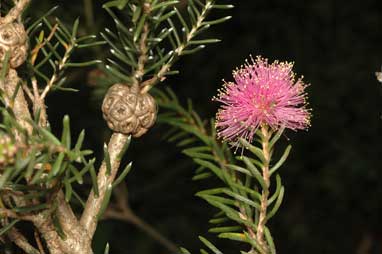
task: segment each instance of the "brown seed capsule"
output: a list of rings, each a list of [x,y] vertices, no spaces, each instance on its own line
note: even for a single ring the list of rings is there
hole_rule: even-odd
[[[23,25],[18,23],[10,23],[6,24],[0,25],[0,68],[2,67],[2,62],[4,58],[7,51],[9,51],[10,55],[9,64],[12,69],[16,68],[24,63],[27,57],[28,44],[27,39],[27,34],[25,30]]]
[[[142,95],[137,87],[131,87],[121,84],[114,84],[108,91],[104,99],[102,107],[103,115],[104,119],[106,120],[108,125],[113,131],[125,134],[130,134],[134,137],[139,137],[146,133],[151,126],[155,123],[157,112],[157,106],[153,97],[146,93]]]

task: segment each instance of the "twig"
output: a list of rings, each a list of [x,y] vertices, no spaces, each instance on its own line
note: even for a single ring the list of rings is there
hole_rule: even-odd
[[[138,66],[134,73],[133,72],[132,76],[134,80],[134,84],[132,85],[138,85],[141,81],[144,75],[144,69],[148,58],[147,54],[148,50],[147,45],[147,39],[150,31],[148,22],[146,21],[143,26],[143,30],[139,41],[139,45],[138,47],[139,49]],[[151,10],[151,4],[146,1],[143,5],[143,10],[144,14],[142,15],[149,15]]]
[[[30,89],[26,84],[24,81],[22,87],[24,91],[27,95],[30,100],[33,101],[34,99],[34,97]]]
[[[174,54],[175,52],[175,56],[171,58],[170,59],[167,63],[162,66],[161,68],[152,78],[145,81],[141,84],[141,93],[145,93],[149,91],[153,86],[160,82],[162,82],[165,80],[165,76],[167,72],[171,69],[172,65],[176,62],[177,58],[177,57],[181,56],[183,52],[187,47],[189,43],[194,37],[197,33],[197,31],[201,28],[206,17],[213,4],[213,1],[209,1],[211,2],[207,2],[197,19],[196,24],[195,24],[187,35],[184,41],[179,47],[175,49]]]
[[[31,52],[31,59],[30,61],[32,65],[34,65],[37,58],[39,52],[53,37],[58,27],[58,23],[56,23],[52,28],[49,35],[48,36],[42,43],[37,44],[33,50]]]
[[[42,253],[32,246],[25,237],[25,236],[20,233],[15,227],[12,227],[8,232],[8,236],[12,242],[13,242],[20,248],[28,254],[42,254]]]
[[[16,219],[19,219],[27,221],[32,221],[34,217],[31,215],[24,215],[18,214],[15,212],[11,210],[4,208],[0,208],[0,217],[4,217]]]
[[[13,22],[17,19],[20,18],[22,13],[31,0],[19,0],[15,5],[8,13],[4,18],[0,18],[0,24],[12,23]]]
[[[35,240],[37,244],[39,250],[41,254],[45,254],[44,248],[41,240],[40,234],[35,230],[34,233]]]
[[[98,197],[94,194],[93,189],[90,193],[85,206],[80,222],[83,228],[87,229],[89,238],[92,238],[96,229],[99,213],[103,204],[106,192],[111,186],[117,174],[120,165],[121,153],[125,145],[128,140],[128,136],[123,134],[118,133],[114,133],[111,137],[109,142],[108,149],[109,157],[110,155],[111,170],[109,176],[107,173],[107,168],[106,163],[104,160],[99,170],[97,178],[99,193]]]
[[[40,96],[41,100],[44,100],[48,93],[59,77],[59,75],[60,71],[64,68],[66,63],[69,59],[71,53],[74,47],[74,45],[75,44],[71,43],[65,48],[65,53],[58,65],[57,71],[53,74]]]
[[[266,126],[261,126],[261,130],[263,137],[262,144],[262,148],[265,160],[262,170],[264,181],[267,187],[262,190],[262,195],[260,203],[259,220],[256,232],[256,238],[260,245],[266,251],[268,247],[264,240],[264,234],[266,219],[268,203],[269,190],[270,184],[269,166],[271,157],[269,145],[269,141],[271,133]]]
[[[152,226],[143,220],[134,213],[131,209],[128,203],[127,190],[126,185],[127,184],[123,183],[115,189],[116,204],[114,206],[110,205],[106,211],[103,218],[106,219],[114,219],[124,221],[130,223],[134,225],[143,231],[148,235],[166,248],[170,251],[174,253],[179,253],[179,249],[175,244],[165,237]]]
[[[32,133],[32,127],[26,119],[31,119],[31,117],[27,101],[25,99],[24,93],[22,88],[18,87],[20,80],[17,73],[14,69],[10,69],[4,81],[1,85],[5,93],[5,99],[7,106],[11,108],[15,114],[16,119],[21,125],[23,127],[29,132],[27,133]],[[17,136],[18,141],[22,141],[18,134]],[[17,93],[15,97],[16,90]]]

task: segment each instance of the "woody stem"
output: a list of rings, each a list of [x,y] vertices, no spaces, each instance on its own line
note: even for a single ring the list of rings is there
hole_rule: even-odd
[[[271,153],[269,143],[272,133],[268,128],[269,127],[265,125],[261,127],[262,139],[262,149],[265,161],[264,161],[262,169],[262,174],[266,187],[262,190],[262,194],[261,198],[259,218],[256,234],[257,240],[263,249],[266,250],[268,249],[266,242],[264,240],[264,232],[265,228],[267,211],[269,192],[270,183],[270,179],[269,166],[271,158]]]

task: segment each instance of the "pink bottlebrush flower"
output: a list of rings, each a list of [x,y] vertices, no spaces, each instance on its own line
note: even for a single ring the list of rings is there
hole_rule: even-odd
[[[306,129],[310,124],[310,110],[306,108],[306,94],[304,91],[306,87],[301,78],[296,80],[295,75],[292,70],[293,63],[275,61],[269,65],[268,60],[259,56],[255,60],[252,58],[252,65],[247,61],[246,65],[232,73],[236,82],[225,82],[224,86],[215,100],[222,103],[222,105],[217,114],[216,128],[218,132],[218,136],[237,145],[237,138],[244,138],[251,143],[257,129],[263,125],[268,125],[274,130],[281,128],[287,128],[295,130],[300,129]]]

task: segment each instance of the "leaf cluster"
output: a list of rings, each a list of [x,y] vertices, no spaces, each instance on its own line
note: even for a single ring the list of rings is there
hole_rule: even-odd
[[[51,131],[49,127],[44,128],[39,126],[37,121],[29,121],[33,128],[33,134],[28,134],[24,128],[19,125],[14,116],[13,112],[8,109],[1,107],[2,119],[2,123],[0,126],[0,132],[2,136],[7,135],[10,139],[16,148],[16,152],[14,162],[4,165],[0,169],[0,207],[11,211],[21,216],[25,214],[37,212],[48,208],[50,203],[54,202],[54,198],[58,191],[64,188],[66,201],[69,203],[74,195],[82,203],[81,197],[74,191],[74,184],[83,184],[85,174],[95,175],[94,160],[86,158],[93,152],[82,148],[85,135],[84,130],[80,133],[76,141],[72,143],[70,127],[70,121],[68,116],[63,117],[63,129],[61,137],[56,137]],[[22,198],[23,202],[21,203],[14,199],[14,197]],[[97,189],[97,183],[92,186]],[[35,119],[39,119],[36,115]]]
[[[207,17],[211,10],[216,9],[228,9],[234,7],[231,5],[217,5],[214,0],[188,0],[185,13],[178,9],[179,0],[161,0],[144,1],[120,0],[107,2],[104,7],[114,20],[116,27],[116,31],[112,31],[108,28],[101,34],[111,48],[110,52],[113,57],[108,59],[108,64],[106,67],[112,75],[117,77],[123,82],[130,84],[137,82],[143,82],[145,77],[149,79],[153,79],[151,86],[160,81],[166,76],[179,73],[175,70],[171,70],[172,65],[182,56],[194,53],[204,48],[208,44],[219,42],[220,40],[214,38],[202,39],[199,38],[201,34],[212,26],[223,22],[231,18],[228,16],[214,20],[207,20]],[[114,12],[115,7],[119,10],[119,13]],[[124,12],[119,16],[121,10]]]
[[[97,41],[95,35],[89,35],[79,36],[79,19],[75,20],[71,27],[69,27],[56,17],[52,16],[58,7],[56,6],[50,10],[38,19],[28,26],[27,31],[30,41],[30,53],[27,61],[28,73],[34,83],[34,79],[40,87],[48,87],[52,90],[60,90],[73,91],[73,89],[63,87],[66,80],[66,72],[68,68],[77,67],[85,67],[100,63],[102,61],[96,60],[91,60],[80,62],[76,62],[72,60],[72,56],[75,51],[81,49],[85,49],[104,44],[104,41]]]

